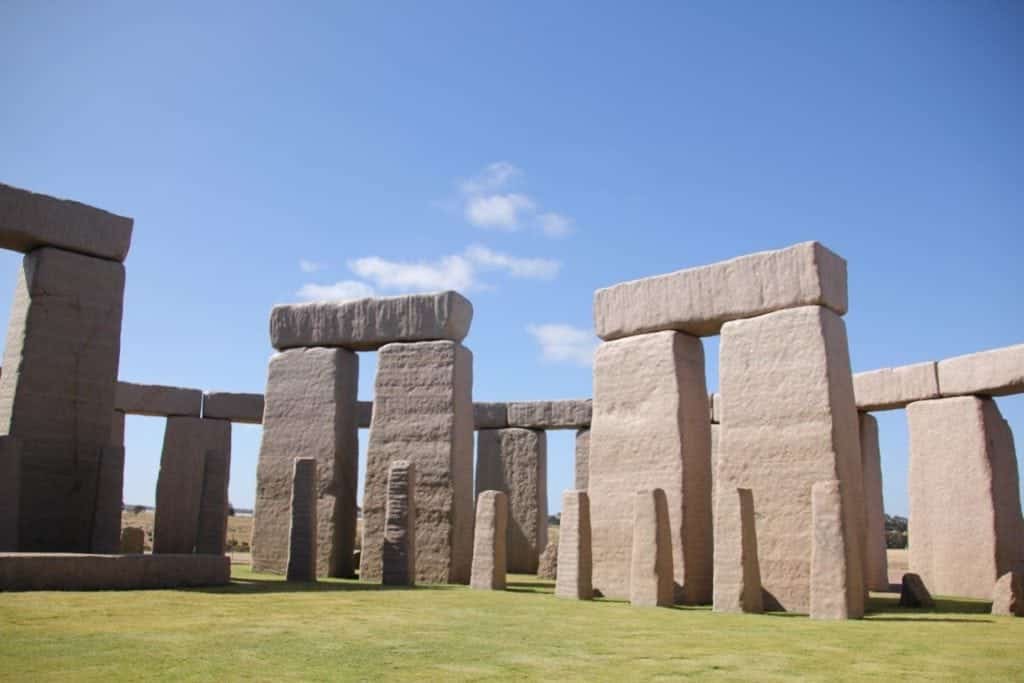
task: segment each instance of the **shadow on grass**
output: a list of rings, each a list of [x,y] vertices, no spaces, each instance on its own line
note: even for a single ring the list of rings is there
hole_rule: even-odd
[[[452,590],[462,586],[442,584],[423,584],[412,587],[396,586],[384,586],[378,583],[362,582],[351,580],[325,580],[314,582],[290,582],[280,578],[233,578],[228,585],[185,589],[191,592],[232,595],[246,595],[321,592],[354,592],[375,591],[380,592],[422,590]]]

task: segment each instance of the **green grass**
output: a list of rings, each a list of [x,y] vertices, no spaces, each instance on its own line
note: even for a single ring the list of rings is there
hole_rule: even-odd
[[[485,678],[579,680],[665,679],[786,680],[797,677],[820,680],[1020,680],[1024,675],[1024,620],[990,616],[986,602],[942,601],[934,612],[897,609],[894,598],[874,598],[870,616],[862,621],[817,622],[795,615],[721,615],[704,608],[640,609],[612,601],[575,602],[553,598],[551,584],[530,577],[511,576],[508,592],[483,592],[445,585],[393,590],[351,581],[327,581],[305,587],[235,568],[235,582],[225,588],[127,592],[61,592],[0,594],[0,678],[14,680],[97,680],[120,679],[209,680],[456,680]]]

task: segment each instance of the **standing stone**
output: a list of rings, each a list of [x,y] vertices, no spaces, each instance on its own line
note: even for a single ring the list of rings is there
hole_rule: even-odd
[[[558,549],[559,543],[550,543],[549,543],[541,554],[538,563],[537,578],[555,580],[557,576],[558,556]]]
[[[592,574],[591,531],[588,494],[583,491],[574,490],[564,492],[558,548],[559,563],[555,588],[556,597],[584,600],[593,598]]]
[[[0,381],[0,434],[18,438],[22,449],[19,524],[19,550],[30,552],[90,552],[102,449],[110,443],[119,355],[125,270],[122,264],[49,247],[36,249],[25,256],[15,289]]]
[[[20,479],[20,462],[21,458],[19,445],[16,439],[10,436],[0,436],[0,552],[14,552],[18,550],[18,539],[19,527],[18,523]]]
[[[112,445],[124,447],[125,443],[125,424],[126,414],[120,411],[115,410],[113,414],[110,444]]]
[[[145,530],[140,527],[126,527],[121,531],[120,546],[120,552],[123,554],[140,554],[144,553],[145,547]]]
[[[575,490],[584,491],[588,490],[589,474],[590,434],[590,428],[578,430],[576,434],[575,447]]]
[[[885,591],[889,590],[883,488],[877,420],[869,414],[860,412],[859,417],[865,511],[864,558],[864,568],[865,582],[868,589],[874,591]]]
[[[1012,571],[1004,574],[999,578],[995,585],[992,598],[993,602],[991,613],[995,615],[1024,617],[1024,572],[1018,571]]]
[[[1012,435],[994,400],[971,397],[956,397],[912,403],[907,409],[910,449],[909,478],[909,566],[936,594],[984,599],[991,598],[991,588],[998,578],[1024,561],[1024,523],[1021,518],[1018,470]]]
[[[863,512],[859,435],[845,327],[840,317],[824,307],[808,306],[724,324],[720,345],[720,377],[722,405],[715,484],[719,497],[741,488],[750,488],[757,503],[758,556],[766,610],[808,613],[811,607],[812,487],[818,481],[838,479],[842,483],[844,546],[848,614],[860,615],[864,598],[860,541]],[[728,576],[729,549],[740,543],[722,523],[727,517],[715,521],[716,583]],[[739,587],[720,587],[732,595],[740,592]]]
[[[318,461],[314,458],[295,458],[293,468],[293,483],[291,488],[290,511],[289,544],[286,569],[286,577],[288,581],[316,581],[317,576],[318,554],[317,548],[319,535],[317,518],[318,514]]]
[[[470,587],[474,589],[489,590],[504,590],[506,586],[506,545],[508,514],[508,499],[506,493],[499,491],[484,491],[478,496],[477,503]]]
[[[547,443],[546,432],[519,428],[508,428],[496,430],[478,430],[476,481],[476,494],[488,490],[504,491],[509,497],[509,516],[507,550],[508,572],[536,574],[540,552],[548,545],[547,476]]]
[[[196,553],[223,555],[226,549],[229,501],[228,497],[230,466],[230,451],[208,450],[205,455],[202,496],[201,494]]]
[[[317,462],[318,548],[317,575],[348,578],[354,575],[353,552],[355,541],[358,464],[358,433],[356,407],[358,372],[358,355],[343,349],[309,348],[289,350],[273,355],[269,366],[257,478],[252,551],[252,567],[255,572],[285,573],[287,559],[293,460],[296,456],[313,457]]]
[[[851,610],[849,602],[850,592],[847,585],[849,579],[846,532],[843,522],[843,503],[840,483],[834,480],[815,483],[812,488],[812,540],[810,594],[810,618],[815,619],[838,620],[862,617],[863,598]]]
[[[92,552],[99,554],[115,554],[119,552],[123,499],[123,480],[125,452],[123,446],[107,446],[101,449],[98,471],[96,506],[94,510]]]
[[[415,498],[418,511],[416,523],[416,582],[421,583],[464,583],[469,580],[473,545],[473,456],[472,352],[453,341],[389,344],[378,352],[373,413],[368,446],[363,512],[363,540],[359,578],[374,581],[381,580],[381,553],[384,532],[387,471],[392,461],[405,458],[416,466]]]
[[[899,607],[934,609],[935,604],[931,595],[921,577],[915,573],[905,573],[902,577]]]
[[[754,504],[752,492],[748,489],[736,489],[734,496],[724,495],[716,501],[716,517],[719,529],[725,531],[726,539],[733,541],[732,545],[718,544],[717,551],[729,555],[718,560],[715,586],[714,611],[759,613],[764,611],[758,554]]]
[[[160,469],[157,485],[153,543],[153,552],[186,554],[195,552],[199,536],[199,524],[203,493],[203,482],[208,451],[230,454],[231,435],[230,422],[192,417],[169,417],[166,425]]]
[[[630,582],[630,601],[633,606],[649,607],[658,606],[671,606],[674,601],[672,544],[667,497],[662,489],[636,491],[635,495]]]
[[[712,598],[712,532],[710,482],[710,429],[703,349],[700,339],[675,332],[658,332],[601,344],[595,354],[594,385],[594,410],[591,437],[588,490],[591,502],[594,588],[609,598],[624,599],[630,595],[630,550],[633,544],[632,512],[636,491],[663,488],[667,499],[677,599],[690,604],[708,604]]]
[[[389,470],[387,494],[386,520],[382,558],[382,584],[387,585],[415,586],[416,553],[415,548],[415,535],[416,513],[414,493],[415,489],[415,468],[409,461],[397,460],[391,463]]]

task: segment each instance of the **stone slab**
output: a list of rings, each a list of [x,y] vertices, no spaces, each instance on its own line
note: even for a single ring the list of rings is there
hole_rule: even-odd
[[[459,342],[468,335],[473,313],[472,304],[456,291],[365,299],[343,302],[316,302],[275,306],[272,310],[270,324],[271,344],[278,350],[299,347],[338,347],[360,351],[376,350],[388,343],[445,340]]]
[[[497,402],[479,402],[474,404],[474,425],[476,429],[501,429],[509,426],[508,421],[508,404]]]
[[[848,557],[846,550],[848,543],[846,536],[848,532],[844,525],[843,504],[840,481],[836,480],[816,482],[812,488],[812,536],[810,602],[810,618],[824,620],[841,620],[863,616],[863,598],[852,605],[849,599],[851,594],[848,584],[851,573],[847,567]],[[853,529],[853,533],[859,533],[859,529]],[[862,585],[857,589],[863,591]]]
[[[806,242],[783,249],[752,254],[714,264],[626,282],[595,291],[594,314],[597,337],[607,340],[666,330],[674,330],[697,336],[717,335],[725,322],[754,317],[779,310],[809,305],[824,306],[843,316],[847,310],[846,261],[817,242]]]
[[[754,501],[751,489],[736,489],[732,496],[725,492],[716,503],[716,517],[718,528],[726,532],[726,537],[730,544],[719,544],[716,551],[726,554],[717,561],[716,571],[723,573],[716,578],[713,607],[715,612],[748,613],[761,613],[764,609],[758,557]]]
[[[519,427],[533,429],[577,429],[590,427],[592,412],[592,401],[588,399],[570,400],[520,402],[511,402],[507,404],[508,423],[509,427]]]
[[[853,376],[855,397],[858,410],[866,412],[896,409],[901,409],[915,401],[937,398],[939,394],[937,365],[934,361],[859,373]]]
[[[318,464],[316,458],[296,458],[293,462],[293,472],[290,505],[289,545],[288,550],[286,576],[288,581],[316,582],[318,565]]]
[[[630,602],[632,606],[646,607],[671,606],[674,601],[672,541],[671,537],[667,496],[662,489],[636,491],[634,495],[635,501],[633,523],[630,581]]]
[[[714,393],[709,397],[710,411],[710,420],[712,424],[721,424],[721,397],[720,393]]]
[[[884,592],[889,590],[887,551],[887,545],[883,496],[883,485],[877,420],[869,414],[861,413],[859,417],[859,425],[865,511],[865,520],[863,545],[864,553],[864,575],[867,588],[872,591]]]
[[[20,469],[21,456],[20,447],[16,438],[9,436],[0,436],[0,552],[14,552],[18,550],[19,521]]]
[[[585,491],[571,490],[563,493],[562,512],[558,545],[558,570],[555,587],[555,597],[581,600],[588,600],[593,598],[591,530],[589,508],[589,497]]]
[[[117,382],[115,409],[123,413],[130,414],[162,417],[179,416],[189,416],[198,417],[202,414],[203,394],[201,390],[159,385],[149,385],[125,382]]]
[[[136,554],[114,555],[60,553],[1,553],[0,558],[0,590],[9,591],[54,590],[137,590],[227,585],[230,580],[230,558],[224,555],[170,554]]]
[[[126,417],[125,413],[118,411],[114,411],[112,421],[110,443],[112,445],[124,447],[125,443],[125,421]]]
[[[125,452],[123,446],[107,446],[101,449],[98,467],[98,476],[95,507],[93,515],[93,531],[92,552],[99,554],[117,554],[120,550],[123,497],[123,487]]]
[[[373,405],[372,401],[358,401],[356,406],[357,416],[357,426],[361,429],[368,429],[371,425],[372,421]]]
[[[999,396],[1024,393],[1024,343],[947,359],[938,363],[938,379],[939,389],[943,397],[963,395]]]
[[[382,557],[382,583],[386,585],[409,586],[415,585],[416,564],[415,539],[416,524],[415,489],[415,467],[409,461],[397,460],[391,463],[388,476],[386,518]]]
[[[140,554],[145,552],[145,540],[146,536],[145,531],[142,527],[124,527],[121,532],[121,545],[120,550],[121,554]]]
[[[1011,571],[1004,574],[998,579],[993,590],[991,611],[992,615],[1024,617],[1024,568],[1020,571]]]
[[[508,496],[502,491],[484,491],[477,497],[476,515],[470,584],[471,589],[488,590],[504,590],[506,586],[506,569],[507,561],[505,556],[508,518]]]
[[[574,455],[574,479],[575,489],[581,491],[587,491],[589,484],[590,431],[590,429],[581,429],[576,432]]]
[[[203,395],[203,416],[207,418],[228,420],[234,423],[251,424],[262,424],[264,408],[264,394],[248,393],[208,392]]]
[[[226,550],[229,504],[228,498],[231,454],[229,450],[207,450],[205,454],[203,479],[199,513],[196,547],[196,554],[223,554]]]
[[[935,607],[934,600],[922,579],[917,573],[906,573],[902,575],[899,606],[907,608],[918,608],[931,609]]]
[[[6,185],[0,183],[0,248],[23,252],[29,252],[41,247],[55,247],[95,257],[122,262],[126,258],[131,242],[133,219],[117,215],[79,202],[57,198]]]
[[[558,543],[550,543],[541,554],[538,565],[537,578],[555,580],[557,576],[558,552]]]

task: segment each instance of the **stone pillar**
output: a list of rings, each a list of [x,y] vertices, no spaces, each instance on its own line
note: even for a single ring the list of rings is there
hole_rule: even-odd
[[[509,499],[509,516],[507,550],[508,572],[536,574],[540,554],[548,543],[547,476],[547,440],[545,431],[519,428],[506,428],[493,430],[478,430],[477,437],[476,491],[497,490],[505,492]]]
[[[907,407],[910,449],[909,480],[909,566],[935,594],[989,599],[996,580],[1024,559],[1024,524],[1021,520],[1018,470],[1012,435],[992,398],[957,397],[916,402]]]
[[[20,462],[21,458],[19,445],[16,438],[9,436],[0,436],[0,552],[16,552],[18,547],[19,523]]]
[[[415,542],[416,511],[414,494],[415,488],[415,468],[409,461],[397,460],[391,463],[388,477],[385,532],[382,553],[382,583],[386,585],[415,586],[416,551]]]
[[[993,590],[991,611],[992,615],[1024,617],[1024,571],[1012,571],[1004,574],[998,579]]]
[[[842,318],[825,307],[805,306],[726,323],[722,328],[720,347],[721,419],[715,484],[718,498],[740,488],[750,489],[757,504],[758,555],[765,609],[807,613],[810,609],[812,526],[811,489],[817,481],[838,479],[842,486],[849,613],[860,614],[864,597],[860,544],[863,510],[859,436],[845,328]],[[740,543],[722,523],[731,517],[724,515],[716,519],[716,584],[727,580],[729,549]],[[741,592],[738,586],[719,586],[731,595]]]
[[[126,527],[121,531],[120,544],[120,553],[125,554],[142,554],[145,550],[145,532],[143,528],[139,527]]]
[[[225,553],[227,532],[229,500],[230,451],[208,450],[205,454],[203,484],[201,496],[196,547],[196,553],[221,555]],[[230,422],[228,428],[230,434]]]
[[[160,469],[157,485],[153,548],[153,553],[194,553],[199,537],[199,523],[203,494],[203,482],[208,452],[230,453],[231,439],[230,422],[191,417],[168,417],[165,431]]]
[[[717,544],[716,551],[724,555],[716,560],[716,577],[713,609],[718,612],[739,612],[758,613],[763,612],[763,600],[758,553],[753,495],[750,489],[737,489],[731,497],[726,491],[716,502],[716,525],[730,543]]]
[[[861,617],[863,613],[863,598],[850,605],[851,590],[848,585],[850,573],[847,566],[849,559],[846,549],[848,529],[843,528],[843,502],[840,482],[836,480],[817,482],[812,487],[812,537],[810,599],[810,618],[836,620]]]
[[[16,285],[0,381],[0,434],[17,437],[22,447],[19,550],[30,552],[90,552],[93,540],[94,511],[109,501],[96,501],[102,450],[110,443],[118,367],[125,269],[121,263],[45,246],[26,254]]]
[[[120,549],[123,496],[123,483],[125,452],[122,445],[111,445],[101,449],[96,488],[97,493],[93,524],[92,552],[102,554],[118,554]]]
[[[889,591],[883,488],[877,420],[869,413],[860,413],[859,418],[865,511],[864,542],[864,575],[867,588],[873,591]]]
[[[112,445],[124,447],[125,443],[125,427],[126,413],[115,410],[113,414],[110,444]]]
[[[584,491],[588,490],[589,474],[590,434],[590,428],[585,428],[577,430],[575,444],[575,489],[579,491]]]
[[[705,383],[703,346],[699,338],[675,332],[656,332],[600,344],[595,356],[594,395],[588,490],[591,502],[594,588],[607,597],[621,599],[630,595],[630,552],[633,542],[632,512],[636,491],[663,487],[667,500],[677,599],[690,604],[710,603],[712,595],[712,534],[710,486],[710,433],[708,397]]]
[[[276,354],[270,359],[265,397],[263,428],[257,472],[257,487],[254,514],[252,569],[261,572],[285,573],[288,552],[293,459],[298,456],[315,458],[318,470],[318,551],[317,572],[318,576],[349,577],[354,576],[353,555],[355,536],[358,465],[358,434],[356,405],[358,376],[358,356],[354,352],[339,348],[294,348]]]
[[[506,493],[499,491],[484,491],[478,497],[477,501],[470,587],[474,589],[491,590],[504,590],[506,586],[506,545],[508,514],[508,499]]]
[[[589,498],[585,491],[572,490],[564,492],[558,547],[558,567],[555,588],[555,596],[580,600],[588,600],[593,597],[592,574],[591,530],[589,508]]]
[[[419,512],[416,522],[416,581],[423,583],[465,583],[469,581],[473,544],[473,459],[472,353],[452,340],[429,342],[388,344],[379,349],[363,502],[363,538],[359,578],[374,581],[381,580],[381,550],[384,532],[387,470],[393,460],[407,459],[415,465],[417,473],[415,495]]]
[[[635,497],[630,580],[630,601],[633,606],[649,607],[660,606],[670,606],[674,603],[672,542],[669,524],[670,520],[666,494],[660,489],[636,491]]]
[[[289,544],[286,567],[286,577],[288,581],[316,581],[318,560],[318,542],[319,530],[317,517],[319,504],[318,463],[315,458],[296,458],[293,467],[293,482],[290,488],[290,506]]]

